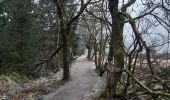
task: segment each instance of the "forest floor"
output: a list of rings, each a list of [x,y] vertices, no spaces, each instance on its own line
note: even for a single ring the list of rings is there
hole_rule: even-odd
[[[105,88],[106,82],[105,83],[104,78],[99,77],[95,71],[95,66],[94,62],[88,61],[84,55],[80,57],[79,57],[73,65],[72,64],[71,71],[71,79],[62,86],[58,88],[55,92],[49,94],[43,97],[43,100],[95,100],[93,99],[97,97],[96,96],[100,94],[100,91]]]
[[[7,76],[1,76],[0,81],[0,100],[94,100],[100,96],[101,92],[105,89],[106,83],[106,79],[103,77],[99,77],[96,72],[94,62],[87,60],[86,56],[84,55],[75,60],[72,65],[70,69],[71,75],[71,77],[69,81],[62,81],[62,69],[58,72],[54,74],[50,75],[46,77],[42,77],[35,80],[31,80],[27,82],[23,83],[19,83],[12,80]]]

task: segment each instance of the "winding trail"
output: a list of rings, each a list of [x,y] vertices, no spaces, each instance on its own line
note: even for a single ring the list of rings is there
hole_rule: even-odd
[[[92,62],[87,60],[85,56],[84,55],[80,57],[76,60],[76,62],[72,65],[71,72],[71,80],[62,86],[58,89],[57,90],[57,91],[46,96],[45,96],[43,100],[83,100],[84,95],[85,95],[94,88],[95,85],[99,80],[100,79],[95,71],[95,64]]]

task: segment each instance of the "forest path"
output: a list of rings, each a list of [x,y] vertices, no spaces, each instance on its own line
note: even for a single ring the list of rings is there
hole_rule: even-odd
[[[73,63],[71,70],[71,80],[59,88],[57,91],[46,96],[45,96],[43,100],[83,100],[83,96],[85,95],[94,88],[95,84],[99,81],[100,78],[99,77],[95,71],[95,64],[92,62],[87,60],[85,56],[83,55],[77,59],[75,63]]]

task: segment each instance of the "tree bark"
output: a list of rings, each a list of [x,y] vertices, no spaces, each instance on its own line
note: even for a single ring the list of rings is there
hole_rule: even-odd
[[[91,57],[91,52],[92,50],[90,46],[89,47],[88,49],[87,47],[88,53],[87,57],[90,61]]]
[[[70,69],[69,71],[70,65],[70,42],[69,44],[70,40],[69,42],[70,34],[70,27],[66,26],[64,22],[63,18],[61,18],[60,23],[60,33],[62,37],[63,47],[62,52],[63,60],[62,58],[63,62],[63,80],[68,80],[70,76]]]
[[[119,19],[120,21],[118,11],[118,1],[120,0],[109,0],[109,9],[112,19],[112,29],[110,45],[108,59],[108,66],[110,69],[110,71],[108,77],[108,82],[107,86],[108,90],[107,91],[108,97],[107,95],[108,99],[108,100],[112,100],[114,99],[113,95],[116,94],[116,90],[118,83],[119,80],[121,76],[122,71],[121,70],[124,66],[124,61],[123,44],[123,36],[122,31],[123,33],[123,28],[122,28],[123,26],[119,24]],[[113,61],[114,62],[114,66],[113,63]],[[113,60],[114,57],[114,61]]]
[[[63,37],[63,80],[68,80],[70,76],[70,69],[69,71],[70,65],[70,58],[69,60],[70,56],[70,48],[69,41],[67,37]]]

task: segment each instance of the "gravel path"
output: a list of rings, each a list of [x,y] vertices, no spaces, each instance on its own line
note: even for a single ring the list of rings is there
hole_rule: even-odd
[[[43,100],[83,100],[83,96],[85,95],[94,88],[95,85],[100,79],[95,72],[95,64],[92,62],[88,61],[85,57],[86,56],[82,56],[77,59],[77,61],[72,65],[71,72],[71,80],[64,85],[60,87],[57,91],[46,96],[45,96]]]

